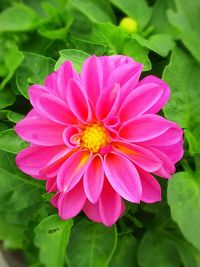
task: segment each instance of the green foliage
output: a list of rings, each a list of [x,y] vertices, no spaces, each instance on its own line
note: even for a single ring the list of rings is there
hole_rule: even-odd
[[[72,226],[72,222],[71,220],[65,221],[61,221],[57,215],[53,215],[51,216],[46,218],[42,221],[40,223],[36,228],[35,231],[36,234],[35,241],[36,246],[39,247],[40,251],[40,259],[43,264],[48,267],[62,267],[64,263],[65,257],[65,250],[67,245],[71,227]]]
[[[175,48],[172,54],[171,59],[169,64],[164,71],[163,78],[169,83],[172,90],[172,96],[170,100],[164,109],[164,113],[168,119],[175,121],[181,125],[185,129],[185,134],[190,146],[190,151],[192,154],[200,151],[200,117],[197,115],[200,114],[200,107],[199,103],[200,91],[200,84],[198,80],[199,78],[200,66],[191,58],[178,48]]]
[[[97,267],[108,266],[108,264],[116,247],[117,241],[117,234],[116,227],[108,228],[102,225],[89,222],[85,220],[83,220],[73,226],[69,241],[67,252],[68,256],[69,265],[72,267],[80,266],[81,267],[93,267],[93,266]]]
[[[0,5],[0,188],[0,236],[4,249],[15,250],[19,249],[24,256],[25,266],[32,267],[186,267],[200,267],[200,185],[199,181],[200,167],[199,155],[200,151],[200,84],[199,80],[200,66],[200,30],[199,26],[200,10],[200,0],[67,0],[23,0],[1,0]],[[49,204],[52,194],[46,193],[45,182],[34,179],[19,171],[15,162],[16,153],[29,145],[16,135],[13,127],[32,109],[28,99],[28,87],[33,84],[43,84],[45,77],[57,69],[66,60],[71,60],[79,73],[85,59],[94,54],[98,56],[120,54],[129,56],[144,65],[142,77],[153,74],[163,78],[171,87],[171,98],[163,110],[167,119],[177,122],[184,129],[185,155],[182,161],[176,166],[177,172],[169,183],[165,180],[161,181],[163,196],[163,201],[159,203],[134,205],[126,202],[126,212],[112,228],[82,218],[83,214],[72,220],[64,221],[60,220],[55,209]],[[134,34],[128,34],[118,26],[123,17],[133,17],[138,23],[138,31]]]

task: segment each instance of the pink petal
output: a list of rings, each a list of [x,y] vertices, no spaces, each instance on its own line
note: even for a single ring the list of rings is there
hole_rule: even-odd
[[[20,137],[27,141],[37,145],[52,146],[56,145],[60,145],[64,143],[63,140],[62,136],[64,128],[64,126],[48,120],[44,118],[40,118],[33,117],[24,119],[17,123],[16,127],[15,125],[15,130]]]
[[[58,192],[51,198],[51,201],[50,201],[53,207],[56,208],[58,207],[58,201],[61,194],[62,193]]]
[[[147,112],[150,113],[154,114],[158,112],[162,109],[162,108],[168,101],[170,97],[170,89],[168,85],[164,81],[160,79],[155,76],[151,75],[148,76],[144,78],[144,79],[140,81],[139,85],[149,84],[150,83],[154,83],[161,87],[163,89],[163,93],[161,97],[157,103],[156,105],[152,106],[152,108]]]
[[[76,149],[69,148],[65,146],[64,146],[56,155],[52,157],[45,167],[46,168],[41,169],[41,172],[39,172],[45,176],[45,177],[50,178],[57,176],[59,170],[63,163],[72,155],[78,150]]]
[[[79,182],[82,177],[89,162],[90,158],[90,153],[86,150],[80,150],[76,152],[66,160],[66,161],[60,168],[57,178],[57,184],[60,191],[68,192],[69,191]]]
[[[140,178],[136,169],[129,159],[128,159],[121,155],[114,152],[111,152],[105,156],[104,167],[105,173],[111,185],[118,194],[125,199],[131,202],[138,203],[140,202],[140,199],[142,191],[141,183]]]
[[[124,101],[120,110],[120,117],[121,121],[127,121],[137,116],[148,112],[153,106],[157,104],[157,102],[161,100],[160,99],[163,93],[163,88],[155,84],[145,84],[138,87],[128,95],[126,99]]]
[[[182,142],[177,142],[179,143],[169,146],[162,146],[164,147],[159,146],[158,148],[163,152],[171,159],[174,164],[181,160],[182,156],[183,158],[184,151]]]
[[[90,121],[92,118],[92,112],[89,103],[87,95],[83,88],[81,84],[76,81],[72,80],[70,80],[68,88],[67,99],[67,100],[69,107],[74,114],[79,120],[83,122]]]
[[[94,108],[96,104],[96,102],[102,90],[103,82],[103,71],[101,61],[99,57],[96,57],[95,55],[90,57],[84,62],[82,69],[81,75],[81,79],[83,82],[84,87],[90,100],[93,105]]]
[[[57,97],[53,95],[46,93],[46,91],[39,90],[34,87],[29,88],[30,99],[31,103],[35,109],[36,110],[45,118],[49,119],[55,122],[63,124],[72,124],[77,123],[77,119],[69,109],[67,105],[64,101]]]
[[[102,190],[104,179],[104,172],[103,167],[102,158],[100,155],[96,154],[92,159],[85,173],[84,178],[84,187],[85,193],[89,201],[93,203],[96,203],[98,200]]]
[[[56,182],[56,177],[48,179],[47,178],[46,187],[46,191],[49,193],[58,191],[57,185]]]
[[[52,73],[46,77],[44,84],[45,84],[45,87],[47,87],[48,91],[52,93],[54,95],[59,97],[60,96],[59,93],[57,83],[57,72],[54,72]]]
[[[141,179],[142,187],[142,192],[141,201],[148,203],[153,203],[159,201],[161,201],[162,197],[161,196],[161,189],[160,185],[156,179],[150,174],[148,172],[142,171],[140,168],[139,173]]]
[[[61,98],[64,100],[66,99],[67,91],[68,82],[72,79],[79,79],[79,77],[74,68],[73,67],[72,62],[68,61],[65,61],[59,68],[57,71],[57,89]]]
[[[183,130],[174,123],[168,130],[159,136],[147,141],[143,142],[144,144],[154,146],[169,146],[177,143],[181,141],[182,139],[183,134]]]
[[[113,189],[108,182],[105,182],[99,202],[99,210],[102,221],[106,226],[110,227],[117,221],[121,214],[122,208],[121,201],[122,203],[121,198]]]
[[[61,193],[61,194],[58,201],[58,205],[59,215],[61,218],[61,219],[66,220],[75,216],[80,212],[84,205],[86,200],[86,197],[84,193],[82,182],[81,182],[75,186],[72,190],[67,193]]]
[[[126,140],[133,142],[141,142],[152,139],[159,136],[168,130],[173,124],[172,122],[168,121],[162,117],[157,115],[152,115],[148,114],[150,115],[142,115],[133,119],[129,121],[121,127],[120,134],[121,137]]]
[[[99,203],[94,204],[90,202],[87,200],[86,200],[83,210],[87,217],[91,220],[95,222],[102,222],[100,217],[99,210]]]
[[[27,174],[33,176],[39,176],[40,174],[40,170],[45,167],[49,160],[63,148],[62,146],[45,147],[39,146],[32,146],[23,150],[17,155],[16,159],[16,163],[20,170],[21,170]]]
[[[163,163],[161,168],[153,173],[159,176],[164,178],[168,178],[170,179],[172,175],[175,171],[175,167],[171,159],[164,153],[160,150],[152,147],[148,147],[148,149],[152,151],[152,152],[158,156]]]
[[[127,157],[133,162],[140,167],[148,172],[152,172],[157,170],[161,168],[162,164],[162,161],[151,151],[141,146],[140,146],[133,144],[122,142],[113,142],[113,148],[118,150],[117,151],[120,153],[122,153]]]
[[[66,145],[69,147],[73,148],[78,146],[79,145],[80,135],[81,135],[80,130],[78,126],[70,126],[66,128],[63,133],[63,139]]]
[[[96,115],[98,119],[100,121],[109,117],[116,113],[118,106],[120,94],[120,89],[118,84],[114,84],[116,85],[111,88],[109,88],[103,92],[104,93],[100,96],[96,106]]]

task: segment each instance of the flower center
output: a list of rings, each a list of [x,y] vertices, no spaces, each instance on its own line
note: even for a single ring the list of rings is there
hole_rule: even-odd
[[[81,140],[81,144],[83,148],[86,148],[90,150],[95,153],[97,153],[101,148],[106,146],[109,144],[110,140],[108,136],[104,127],[98,123],[94,123],[93,125],[87,126],[86,127],[83,132],[82,135]]]

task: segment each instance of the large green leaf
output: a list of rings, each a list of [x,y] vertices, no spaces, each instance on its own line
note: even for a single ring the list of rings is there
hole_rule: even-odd
[[[38,17],[37,15],[32,9],[25,5],[20,3],[21,4],[17,3],[11,7],[7,9],[0,14],[0,32],[3,31],[25,31],[34,29],[38,24]]]
[[[159,34],[169,34],[176,38],[178,37],[178,30],[170,24],[170,23],[167,17],[167,11],[175,6],[174,1],[175,0],[164,0],[166,1],[161,0],[157,0],[154,6],[153,5],[152,15],[150,20],[150,24],[154,27],[153,28],[154,33]]]
[[[199,21],[200,1],[175,0],[177,8],[177,12],[172,11],[174,10],[169,10],[168,13],[168,17],[170,21],[171,24],[179,30],[180,36],[181,39],[183,43],[190,51],[195,58],[200,62],[200,48],[199,44],[200,42],[200,38]]]
[[[142,30],[147,24],[151,16],[151,12],[152,12],[151,8],[150,8],[145,0],[122,0],[108,0],[116,6],[128,16],[133,18],[136,19],[139,25],[139,29]]]
[[[42,205],[42,191],[43,185],[34,179],[27,176],[18,170],[15,164],[15,160],[14,156],[8,153],[4,152],[0,150],[0,188],[1,186],[0,195],[0,201],[1,203],[0,208],[1,216],[3,216],[5,221],[18,224],[18,223],[26,225],[32,218],[33,215],[36,215]]]
[[[0,85],[0,89],[4,88],[4,87],[6,84],[12,77],[14,73],[17,68],[21,63],[23,59],[23,53],[19,51],[18,47],[13,43],[9,43],[8,45],[7,43],[7,48],[5,49],[3,57],[4,57],[4,64],[7,71],[7,74],[3,80]]]
[[[172,217],[178,224],[183,234],[187,239],[190,242],[200,251],[200,233],[199,229],[200,221],[200,186],[199,177],[194,174],[195,173],[189,172],[179,172],[174,175],[172,180],[169,182],[168,189],[167,194],[168,192],[168,202],[171,208]]]
[[[140,243],[139,247],[138,256],[138,260],[141,267],[151,267],[149,266],[158,267],[175,267],[180,266],[180,258],[174,245],[170,238],[169,238],[161,231],[157,230],[157,231],[150,230],[145,233],[145,234]]]
[[[166,68],[164,72],[163,78],[167,81],[170,86],[172,91],[172,95],[170,100],[164,108],[164,113],[167,118],[176,122],[182,127],[186,129],[185,134],[187,138],[190,145],[190,153],[200,152],[200,138],[199,140],[200,132],[200,107],[199,103],[200,93],[200,85],[199,80],[200,66],[192,59],[179,49],[175,48],[172,54],[171,59],[169,64]]]
[[[117,234],[115,226],[108,228],[100,224],[95,223],[83,220],[73,226],[69,241],[67,253],[68,253],[68,260],[71,267],[102,267],[107,266],[114,251],[116,247],[117,241]]]
[[[43,264],[48,267],[63,267],[65,258],[66,250],[67,245],[72,225],[72,220],[64,221],[62,221],[57,215],[53,215],[46,218],[42,221],[40,223],[36,228],[35,231],[36,235],[35,238],[35,242],[36,246],[40,249],[40,259]]]
[[[4,150],[4,151],[16,154],[21,150],[27,147],[28,145],[28,143],[24,142],[15,132],[13,129],[7,129],[7,130],[0,132],[0,149]]]
[[[117,246],[109,265],[107,266],[112,267],[136,267],[138,266],[137,261],[137,250],[138,242],[133,236],[127,235],[122,236],[118,237]]]
[[[59,51],[60,57],[57,62],[55,66],[55,69],[58,69],[63,62],[68,60],[73,62],[73,64],[76,70],[79,72],[81,71],[82,65],[85,59],[89,57],[90,55],[87,53],[83,51],[75,49],[65,49],[67,50],[63,50]]]
[[[16,96],[11,89],[7,89],[5,88],[4,90],[0,91],[0,109],[2,109],[13,104],[15,102]]]
[[[111,22],[115,22],[115,17],[113,12],[109,4],[106,0],[89,0],[85,1],[81,0],[71,0],[69,1],[71,5],[86,15],[91,21],[96,22],[106,22],[110,21]]]
[[[46,76],[52,72],[53,72],[54,68],[55,62],[53,59],[36,54],[30,53],[24,53],[25,58],[20,66],[17,70],[16,75],[16,80],[18,88],[22,95],[28,98],[28,87],[33,84],[38,83],[36,84],[41,84],[43,83]]]

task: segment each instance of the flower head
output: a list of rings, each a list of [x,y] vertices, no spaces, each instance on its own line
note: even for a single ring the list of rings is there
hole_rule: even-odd
[[[175,163],[181,159],[183,151],[182,129],[176,124],[156,114],[161,110],[170,97],[170,91],[167,84],[155,76],[149,76],[139,81],[142,69],[142,65],[125,56],[104,56],[100,57],[92,56],[85,61],[82,68],[81,74],[76,73],[70,61],[63,63],[59,69],[47,77],[43,85],[32,85],[29,90],[30,100],[33,108],[24,119],[17,124],[15,129],[19,136],[30,143],[30,147],[23,150],[17,155],[16,161],[19,169],[37,179],[45,179],[47,192],[55,192],[51,202],[58,210],[60,216],[63,220],[76,216],[82,209],[91,220],[110,226],[115,223],[124,211],[124,199],[133,203],[147,202],[152,203],[161,200],[161,188],[153,174],[165,178],[170,178],[175,171]]]

